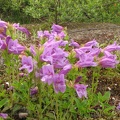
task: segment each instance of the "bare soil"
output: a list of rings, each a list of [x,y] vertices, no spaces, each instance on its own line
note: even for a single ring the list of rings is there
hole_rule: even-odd
[[[105,42],[109,43],[110,40],[114,40],[118,41],[119,44],[120,42],[120,25],[113,24],[107,23],[76,23],[78,24],[74,23],[68,23],[63,26],[67,26],[69,35],[71,39],[73,39],[83,44],[91,40],[96,39],[99,43],[103,43]]]

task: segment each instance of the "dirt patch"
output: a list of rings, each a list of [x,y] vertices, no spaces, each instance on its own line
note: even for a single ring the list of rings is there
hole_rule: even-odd
[[[113,24],[107,23],[87,23],[89,24],[83,23],[78,23],[80,24],[76,23],[78,24],[74,23],[70,23],[66,24],[63,26],[67,26],[69,35],[71,39],[74,39],[75,41],[79,41],[78,42],[83,44],[91,40],[96,39],[99,43],[103,43],[105,42],[109,43],[111,40],[116,41],[119,43],[120,43],[120,25]]]

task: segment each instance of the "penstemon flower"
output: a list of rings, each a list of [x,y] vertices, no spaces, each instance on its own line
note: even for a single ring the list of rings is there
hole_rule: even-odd
[[[98,65],[96,64],[98,63],[94,62],[94,57],[90,54],[83,54],[85,53],[81,54],[79,57],[79,61],[75,64],[79,67],[92,67],[90,66],[94,67]]]
[[[64,93],[66,89],[65,79],[64,78],[64,74],[55,74],[53,78],[53,86],[55,93],[61,92]]]
[[[118,109],[116,110],[120,110],[120,102],[116,108]]]
[[[14,40],[14,42],[11,38],[8,43],[8,52],[11,53],[15,54],[19,54],[25,50],[25,47],[19,44],[18,41],[19,40]]]
[[[34,67],[33,63],[34,64],[31,56],[26,57],[28,56],[23,56],[22,59],[22,67],[19,68],[19,70],[21,70],[25,69],[29,72],[27,73],[31,73],[33,70],[33,65]]]
[[[99,45],[99,44],[95,39],[86,43],[85,44],[84,46],[87,47],[91,47],[92,48],[100,46]]]
[[[28,36],[30,35],[30,33],[26,28],[22,27],[21,28],[18,22],[17,24],[15,23],[14,22],[13,27],[18,30],[23,32],[24,33]]]
[[[65,75],[71,70],[72,66],[71,64],[68,64],[64,66],[62,70],[61,68],[61,72],[60,70],[59,74],[64,74]]]
[[[2,119],[7,119],[8,115],[9,114],[4,113],[0,113],[0,117],[4,118]]]
[[[116,66],[119,62],[117,59],[117,56],[116,55],[112,55],[110,52],[106,51],[104,51],[104,56],[101,58],[100,59],[98,63],[98,64],[104,68],[115,68]]]
[[[80,84],[76,84],[75,83],[74,88],[76,91],[79,98],[85,97],[86,99],[87,97],[87,93],[86,89],[88,86],[89,85]]]
[[[59,25],[53,24],[52,27],[52,32],[57,32],[58,33],[62,32],[63,28],[63,27]]]
[[[30,89],[30,95],[32,96],[38,93],[38,87],[37,86],[35,87]]]
[[[44,83],[48,83],[48,85],[52,84],[53,83],[54,69],[53,65],[47,64],[49,65],[44,65],[41,70],[42,71],[42,75],[40,76],[42,76],[41,81],[46,82]]]
[[[35,49],[33,45],[31,45],[30,47],[30,51],[35,57],[36,53]]]
[[[80,46],[78,43],[73,40],[72,39],[69,45],[69,46],[73,46],[75,48],[79,48]]]
[[[1,21],[0,19],[0,38],[4,38],[6,35],[6,30],[8,26],[6,25],[8,25],[7,22]]]
[[[5,42],[5,40],[2,40],[0,37],[0,49],[4,49],[3,50],[7,48],[7,46]]]
[[[120,45],[116,45],[118,44],[115,42],[111,45],[109,45],[102,50],[106,51],[111,52],[118,50],[120,50]]]

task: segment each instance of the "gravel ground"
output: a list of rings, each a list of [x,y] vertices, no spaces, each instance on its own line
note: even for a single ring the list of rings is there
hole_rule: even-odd
[[[83,44],[91,40],[96,39],[99,43],[103,43],[105,42],[109,43],[110,40],[114,40],[118,42],[119,44],[120,42],[120,25],[113,24],[107,23],[95,23],[85,24],[87,23],[83,24],[85,23],[75,24],[76,23],[68,24],[70,23],[66,24],[70,38],[76,40],[74,41],[78,41],[78,42]]]

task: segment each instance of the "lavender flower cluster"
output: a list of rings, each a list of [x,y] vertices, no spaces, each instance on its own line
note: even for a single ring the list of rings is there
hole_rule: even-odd
[[[66,79],[67,73],[71,70],[73,66],[75,66],[79,68],[90,67],[100,66],[104,68],[115,68],[118,63],[119,65],[119,62],[115,53],[115,51],[116,51],[120,50],[120,45],[119,45],[115,42],[112,44],[104,48],[99,48],[99,43],[95,40],[88,42],[82,46],[73,40],[69,41],[65,40],[66,35],[67,35],[63,27],[55,24],[52,25],[52,27],[51,31],[38,31],[38,36],[40,43],[38,48],[33,45],[32,45],[28,48],[18,43],[18,40],[14,40],[9,36],[7,34],[7,30],[10,24],[3,21],[0,21],[0,50],[5,50],[10,54],[14,54],[18,55],[21,60],[21,67],[19,68],[20,72],[22,70],[27,70],[21,75],[28,75],[33,72],[35,77],[43,82],[53,86],[55,93],[61,92],[64,93],[66,89]],[[87,92],[86,90],[88,86],[89,85],[79,84],[79,82],[81,78],[79,76],[75,81],[72,87],[74,88],[76,92],[79,97],[80,98],[84,97],[87,98]],[[20,25],[18,24],[13,24],[12,27],[13,30],[19,30],[23,32],[28,36],[29,36],[29,32],[26,28],[18,26]],[[71,54],[71,52],[73,52],[76,59],[76,63],[70,63],[69,58]],[[35,85],[35,87],[30,89],[31,93],[30,94],[31,96],[38,93],[38,89]],[[66,49],[65,49],[67,45],[73,49],[70,51],[66,51]],[[29,50],[29,55],[28,53]]]

